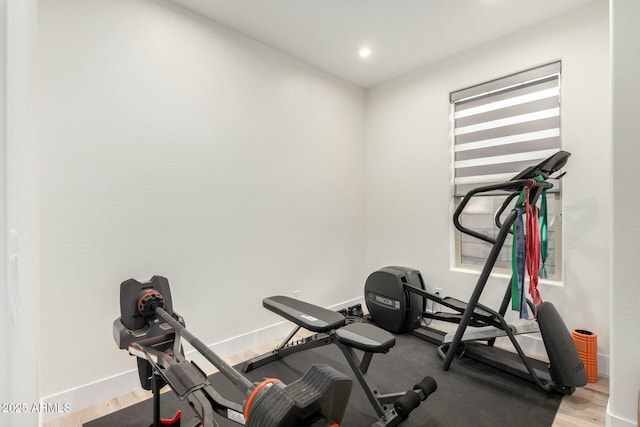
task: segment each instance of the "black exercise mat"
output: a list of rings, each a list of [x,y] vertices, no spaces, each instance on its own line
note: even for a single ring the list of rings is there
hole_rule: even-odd
[[[396,337],[396,344],[387,355],[374,355],[367,376],[383,393],[407,390],[426,375],[434,377],[438,384],[438,390],[419,406],[402,425],[403,427],[448,426],[482,426],[491,427],[509,425],[524,427],[551,426],[561,400],[562,395],[555,393],[546,393],[533,384],[519,378],[466,358],[456,358],[448,372],[442,371],[442,363],[435,346],[412,336],[402,335]],[[266,377],[277,377],[287,383],[297,380],[310,365],[325,363],[350,376],[351,371],[342,354],[334,344],[291,355],[247,374],[251,380],[256,381]],[[137,427],[148,426],[152,419],[152,401],[148,400],[85,424],[84,427],[103,427],[110,426]],[[348,408],[341,425],[345,427],[370,427],[376,420],[375,412],[354,377],[354,384]],[[162,417],[170,418],[178,408],[183,409],[186,421],[196,416],[186,402],[180,402],[173,392],[162,394]],[[232,400],[241,401],[243,397],[231,383],[219,373],[211,377],[212,384],[224,396]],[[219,418],[220,427],[238,427],[235,423]]]

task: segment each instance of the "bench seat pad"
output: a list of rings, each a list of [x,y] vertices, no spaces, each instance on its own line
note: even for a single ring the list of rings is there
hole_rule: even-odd
[[[342,327],[345,323],[345,317],[340,313],[290,297],[280,295],[263,299],[263,306],[267,309],[281,316],[303,328],[316,333],[324,333]]]
[[[395,345],[395,337],[390,333],[374,325],[367,323],[358,323],[349,324],[342,328],[336,330],[336,337],[339,342],[352,347],[366,352],[379,353],[385,353]]]

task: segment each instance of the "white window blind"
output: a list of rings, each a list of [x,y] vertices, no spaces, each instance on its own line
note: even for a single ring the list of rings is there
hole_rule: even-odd
[[[463,196],[471,188],[508,180],[526,167],[552,155],[560,149],[560,61],[549,64],[451,93],[451,102],[453,106],[454,164],[454,196]]]
[[[560,77],[561,67],[560,61],[549,64],[451,93],[453,118],[454,184],[454,196],[457,203],[472,188],[509,180],[519,172],[558,151],[561,145]],[[561,208],[560,181],[553,181],[554,188],[548,198],[549,218],[549,254],[546,264],[550,279],[561,280]],[[494,236],[498,233],[493,216],[504,200],[504,193],[482,193],[489,197],[478,197],[471,200],[462,217],[462,222],[485,234]],[[492,245],[456,231],[456,265],[465,268],[482,269]],[[495,265],[498,270],[507,273],[511,266],[511,243],[508,238]]]

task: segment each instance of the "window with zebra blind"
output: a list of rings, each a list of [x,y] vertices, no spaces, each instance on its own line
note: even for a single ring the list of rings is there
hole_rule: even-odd
[[[508,180],[528,166],[533,165],[561,150],[561,62],[554,62],[451,93],[453,148],[453,195],[456,206],[469,189]],[[562,214],[560,181],[553,181],[554,188],[547,193],[548,217],[548,256],[545,264],[550,280],[561,280],[561,222]],[[496,192],[473,198],[461,218],[462,223],[485,234],[496,236],[498,231],[493,216],[503,201],[505,193]],[[476,269],[482,268],[491,248],[490,244],[456,231],[456,267]],[[507,272],[511,265],[511,242],[508,238],[496,264],[496,269]]]

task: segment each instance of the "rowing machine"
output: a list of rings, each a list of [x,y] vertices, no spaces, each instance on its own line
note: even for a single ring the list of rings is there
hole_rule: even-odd
[[[225,362],[185,328],[184,319],[173,310],[168,280],[160,276],[153,276],[149,282],[141,282],[131,279],[122,283],[120,289],[121,316],[115,320],[113,326],[114,338],[119,348],[128,350],[130,354],[137,357],[139,374],[142,388],[153,391],[154,417],[152,426],[170,425],[179,426],[180,414],[170,420],[160,420],[160,389],[168,384],[181,400],[187,399],[198,415],[202,427],[218,426],[213,413],[247,427],[297,427],[302,426],[325,427],[337,427],[343,417],[352,386],[351,380],[327,365],[314,365],[298,380],[286,386],[278,379],[268,379],[258,383],[253,383]],[[227,400],[218,393],[205,374],[194,362],[185,360],[181,339],[189,343],[210,362],[248,398],[241,403]]]

